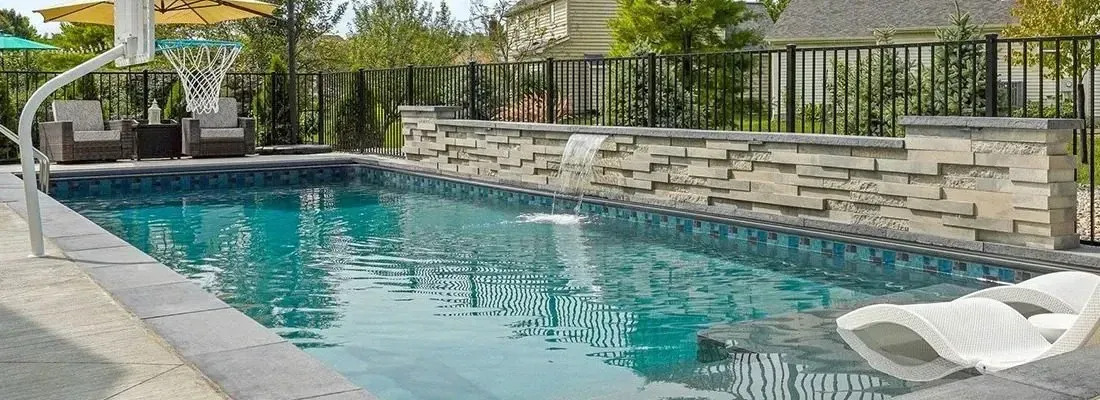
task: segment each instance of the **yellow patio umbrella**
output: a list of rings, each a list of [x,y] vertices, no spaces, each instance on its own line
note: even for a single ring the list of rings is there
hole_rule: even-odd
[[[255,0],[154,0],[155,20],[156,24],[212,24],[224,21],[271,15],[277,5]],[[34,11],[43,16],[45,22],[71,22],[110,25],[114,25],[114,0],[81,0]]]

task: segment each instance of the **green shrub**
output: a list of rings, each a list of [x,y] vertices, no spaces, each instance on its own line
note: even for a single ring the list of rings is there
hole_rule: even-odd
[[[1048,96],[1041,102],[1037,100],[1029,101],[1021,108],[1012,109],[1011,116],[1016,117],[1043,118],[1076,118],[1077,114],[1075,110],[1075,105],[1071,94],[1062,96],[1060,105],[1057,98],[1053,96]]]
[[[904,109],[905,98],[910,95],[910,88],[905,86],[906,79],[905,60],[889,55],[869,51],[865,56],[857,50],[855,60],[851,62],[837,61],[834,66],[837,77],[830,90],[843,95],[836,100],[836,133],[848,135],[871,135],[880,136],[893,135],[896,131],[896,123]],[[880,37],[880,43],[891,43],[892,34],[885,32],[876,32]]]
[[[182,87],[181,83],[177,81],[171,86],[166,99],[160,106],[162,109],[162,118],[171,119],[178,121],[188,116]]]
[[[0,124],[14,132],[17,130],[18,118],[18,111],[10,93],[8,82],[4,79],[0,79]],[[0,160],[13,159],[18,157],[18,146],[12,141],[5,139],[0,139]]]
[[[288,144],[297,144],[297,138],[292,137],[291,118],[288,101],[289,95],[287,73],[287,66],[280,55],[276,54],[271,57],[267,76],[253,100],[252,109],[255,117],[258,130],[262,128],[266,130],[266,134],[261,141],[261,145]]]
[[[698,87],[684,84],[683,63],[671,62],[660,65],[663,77],[657,80],[654,94],[656,105],[655,121],[648,121],[648,104],[650,97],[648,82],[648,58],[638,62],[628,63],[615,63],[609,66],[608,76],[616,77],[610,88],[611,97],[610,106],[605,109],[607,119],[615,125],[628,126],[651,126],[669,128],[695,128],[699,121],[708,121],[712,118],[714,107],[703,100],[698,91]],[[635,54],[639,56],[649,54],[651,48],[644,44],[635,45]],[[658,59],[659,64],[664,60]]]
[[[78,80],[77,83],[76,93],[77,99],[86,100],[98,100],[99,98],[98,87],[96,83],[94,75],[86,75]]]

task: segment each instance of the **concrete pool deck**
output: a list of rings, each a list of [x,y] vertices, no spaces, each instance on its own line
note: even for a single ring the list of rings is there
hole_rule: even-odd
[[[0,361],[8,371],[0,370],[0,398],[113,399],[126,398],[179,399],[334,400],[369,399],[375,398],[324,364],[151,257],[48,196],[39,193],[48,257],[28,258],[29,244],[23,182],[13,174],[0,173],[0,261],[0,355],[4,358],[10,350],[14,356]],[[131,331],[101,323],[110,314],[133,325]],[[202,382],[213,397],[180,390]],[[39,373],[32,368],[37,362],[47,369]],[[24,329],[31,336],[21,345]],[[74,368],[65,368],[65,363],[78,363]],[[164,390],[171,394],[161,395],[155,391]],[[46,280],[37,283],[30,278]]]
[[[0,324],[3,340],[0,346],[0,384],[7,399],[56,399],[69,398],[92,399],[140,399],[145,398],[210,400],[227,398],[199,373],[181,359],[158,337],[145,329],[141,321],[134,318],[72,261],[65,258],[60,249],[52,243],[47,243],[47,257],[34,259],[26,257],[29,246],[26,222],[6,205],[0,205]]]

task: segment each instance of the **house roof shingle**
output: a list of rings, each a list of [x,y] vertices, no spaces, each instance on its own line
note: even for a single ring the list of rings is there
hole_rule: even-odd
[[[768,40],[787,39],[871,38],[875,29],[886,28],[906,29],[949,26],[950,17],[955,11],[955,0],[792,0],[768,35]],[[957,0],[961,10],[971,15],[972,22],[979,25],[1005,25],[1014,22],[1010,12],[1015,0]]]

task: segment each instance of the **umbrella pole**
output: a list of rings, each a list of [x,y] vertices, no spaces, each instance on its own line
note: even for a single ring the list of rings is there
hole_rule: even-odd
[[[31,135],[32,128],[36,112],[41,105],[53,92],[66,85],[125,55],[125,45],[119,45],[51,79],[33,93],[22,110],[18,127],[20,156],[26,201],[32,257],[40,257],[44,255],[44,242],[42,234],[42,222],[33,155],[33,145]]]

